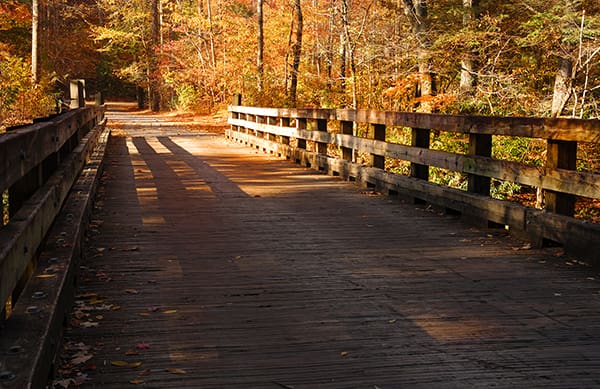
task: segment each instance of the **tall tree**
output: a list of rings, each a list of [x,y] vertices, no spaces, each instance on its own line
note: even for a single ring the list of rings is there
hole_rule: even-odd
[[[39,21],[39,0],[32,0],[32,23],[31,46],[31,59],[32,79],[35,84],[39,81],[40,70],[39,53],[39,36],[40,38],[39,29],[40,26]]]
[[[148,47],[149,52],[148,55],[149,64],[148,68],[149,74],[149,85],[150,107],[152,111],[157,112],[160,110],[161,99],[159,90],[160,86],[158,63],[157,55],[159,51],[160,37],[160,6],[159,4],[160,0],[152,0],[152,11],[151,43]]]
[[[300,64],[301,60],[302,48],[303,26],[303,17],[301,4],[301,0],[294,0],[294,10],[296,18],[296,27],[295,40],[293,44],[292,51],[293,56],[290,86],[288,96],[290,103],[294,108],[297,104],[297,88]]]
[[[257,24],[258,22],[257,36],[257,90],[260,95],[263,91],[264,62],[264,52],[263,54],[264,46],[263,11],[263,0],[257,0]]]
[[[579,13],[580,0],[565,0],[563,16],[561,19],[561,37],[562,44],[559,43],[558,66],[555,77],[551,110],[551,116],[555,117],[560,115],[564,109],[572,93],[572,86],[574,75],[574,53],[577,43],[572,37],[568,37],[575,30],[576,32],[578,24],[576,18]]]
[[[467,48],[463,54],[463,57],[461,61],[460,84],[460,91],[464,93],[472,92],[477,80],[476,58],[477,54],[475,50],[471,47],[474,42],[467,42]],[[479,0],[463,0],[463,28],[470,32],[473,30],[479,16],[478,8],[479,6]]]
[[[419,82],[417,96],[421,98],[421,110],[425,112],[432,112],[432,105],[428,102],[428,98],[436,94],[434,76],[432,69],[431,53],[430,20],[428,16],[427,0],[403,0],[404,11],[410,23],[413,36],[417,42],[417,60],[419,76]]]

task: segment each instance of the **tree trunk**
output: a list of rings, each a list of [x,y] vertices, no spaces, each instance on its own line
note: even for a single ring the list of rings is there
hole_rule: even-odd
[[[31,65],[32,81],[36,84],[39,80],[39,49],[38,45],[39,41],[39,0],[32,0],[32,31],[31,42],[32,40],[31,49]]]
[[[210,48],[211,64],[215,69],[216,65],[216,58],[214,38],[212,11],[212,7],[211,0],[207,0],[207,14],[209,26],[209,40]]]
[[[572,43],[559,41],[561,52],[558,62],[558,67],[555,78],[551,111],[551,116],[554,117],[560,116],[572,94],[572,86],[574,75],[574,63],[573,54],[576,49],[576,45]],[[561,30],[562,36],[569,35],[574,25],[577,25],[577,18],[581,11],[581,5],[579,0],[565,0],[563,11],[564,15],[561,25]]]
[[[471,93],[473,90],[477,82],[477,63],[476,59],[477,53],[473,50],[466,50],[461,61],[461,66],[460,91],[463,93]],[[479,17],[478,12],[479,0],[463,0],[463,28],[474,29],[474,24]]]
[[[294,108],[297,104],[297,87],[299,70],[301,58],[302,46],[303,23],[303,19],[301,5],[301,0],[295,0],[296,28],[296,38],[293,47],[293,59],[290,85],[289,98],[290,103]]]
[[[551,112],[551,117],[556,117],[560,115],[571,95],[572,78],[573,68],[573,61],[569,58],[559,58],[559,64],[555,79]]]
[[[427,4],[427,0],[403,0],[404,10],[411,24],[412,32],[419,44],[417,48],[417,59],[419,75],[419,81],[417,93],[417,97],[421,97],[421,102],[418,109],[422,112],[432,112],[433,108],[431,103],[427,101],[427,97],[435,95],[436,92],[434,75],[431,69],[430,43],[429,30],[430,21],[428,17]]]
[[[263,61],[264,53],[263,55],[264,45],[263,16],[263,0],[257,0],[257,12],[258,26],[257,37],[258,41],[257,50],[257,90],[260,95],[263,91],[263,83],[264,65]]]
[[[160,111],[159,75],[157,53],[156,49],[159,47],[160,33],[159,0],[152,0],[152,30],[151,43],[148,54],[149,58],[149,72],[148,76],[149,80],[150,108],[154,113]]]

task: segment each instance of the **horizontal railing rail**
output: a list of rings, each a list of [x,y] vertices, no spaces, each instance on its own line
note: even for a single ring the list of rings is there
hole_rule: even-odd
[[[234,105],[229,107],[231,128],[226,133],[230,139],[292,159],[309,166],[352,180],[363,181],[368,185],[432,203],[459,212],[473,220],[501,226],[540,245],[548,241],[564,245],[570,252],[587,257],[591,262],[600,262],[600,225],[574,218],[575,204],[578,198],[586,198],[592,202],[600,198],[600,173],[576,170],[578,143],[600,143],[600,120],[553,118],[468,116],[367,110],[266,108]],[[541,166],[493,158],[494,136],[542,139],[546,142],[545,163]],[[539,188],[544,192],[545,209],[539,209],[491,197],[491,183],[493,179]],[[462,134],[468,139],[464,144],[465,153],[455,153],[430,148],[432,131]],[[468,187],[467,191],[433,183],[430,179],[430,166],[463,174],[467,177]],[[386,141],[386,135],[389,128],[410,128],[410,144],[404,144]],[[410,164],[410,175],[394,174],[385,170],[386,159],[405,161]],[[356,164],[357,152],[369,155],[367,164]],[[359,136],[357,129],[367,125],[369,137]]]
[[[54,117],[47,121],[37,121],[33,125],[19,127],[0,136],[0,191],[2,198],[0,225],[0,317],[0,322],[9,314],[32,271],[35,257],[70,190],[91,155],[105,125],[105,106],[87,106]]]

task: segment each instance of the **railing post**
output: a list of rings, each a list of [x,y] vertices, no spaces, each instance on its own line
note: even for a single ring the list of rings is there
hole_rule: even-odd
[[[557,168],[571,170],[576,170],[577,152],[577,142],[573,141],[568,141],[548,140],[547,147],[546,168]],[[545,201],[545,209],[558,214],[570,216],[574,216],[575,204],[575,196],[573,195],[547,190],[544,191]]]
[[[279,125],[282,127],[290,127],[290,118],[288,117],[280,117],[279,120]],[[281,136],[281,143],[285,145],[289,145],[290,143],[290,137],[286,136]]]
[[[260,124],[265,124],[266,122],[266,118],[263,116],[255,116],[255,123]],[[255,132],[256,137],[260,139],[265,139],[265,134],[264,132],[257,129]],[[256,147],[256,149],[260,149],[261,145],[257,142]]]
[[[325,119],[317,119],[316,122],[316,131],[327,132],[327,120]],[[320,142],[316,142],[316,151],[318,154],[327,155],[327,148],[328,144],[326,143]]]
[[[340,121],[340,129],[342,134],[349,135],[353,135],[353,130],[354,126],[353,122],[349,121]],[[352,162],[354,159],[354,152],[352,148],[342,147],[342,158],[347,161]]]
[[[469,134],[469,143],[468,154],[471,156],[479,156],[490,157],[492,149],[492,136],[488,134]],[[491,181],[490,177],[481,176],[473,174],[468,174],[468,191],[474,193],[489,196],[490,192]]]
[[[411,135],[411,146],[416,147],[425,148],[429,148],[430,144],[430,129],[412,128]],[[411,163],[410,172],[411,170],[411,177],[419,178],[425,180],[429,180],[429,166],[415,163]]]
[[[296,128],[299,130],[306,130],[307,126],[307,119],[305,118],[296,118]],[[300,149],[306,149],[306,143],[307,145],[306,139],[302,139],[298,138],[297,141],[297,147]]]
[[[242,105],[242,95],[238,93],[233,95],[231,104],[233,107]],[[237,112],[231,111],[231,118],[234,119],[240,119],[240,114]],[[234,131],[238,132],[240,131],[240,127],[235,125],[231,125],[231,131]],[[230,139],[232,138],[231,136]]]
[[[374,132],[373,139],[378,140],[385,141],[386,135],[386,126],[382,124],[372,124]],[[381,155],[371,154],[371,160],[372,166],[376,168],[385,169],[385,157]]]
[[[275,126],[276,124],[277,126],[277,118],[269,116],[268,118],[267,116],[267,122],[266,124]],[[272,142],[277,142],[277,138],[276,135],[270,132],[268,132],[267,139]]]

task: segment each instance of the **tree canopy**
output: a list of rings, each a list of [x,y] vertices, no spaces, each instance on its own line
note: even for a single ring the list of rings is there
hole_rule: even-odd
[[[596,0],[535,0],[524,2],[508,2],[493,0],[428,1],[424,0],[271,0],[257,2],[253,0],[38,0],[40,5],[42,79],[48,84],[73,78],[85,78],[91,87],[115,97],[133,96],[136,87],[155,100],[155,108],[212,109],[228,102],[232,93],[243,93],[248,104],[368,108],[504,115],[564,115],[590,118],[600,116],[600,6]],[[5,0],[0,5],[0,56],[2,71],[0,105],[4,111],[13,107],[14,92],[3,87],[24,73],[30,61],[31,0]]]

